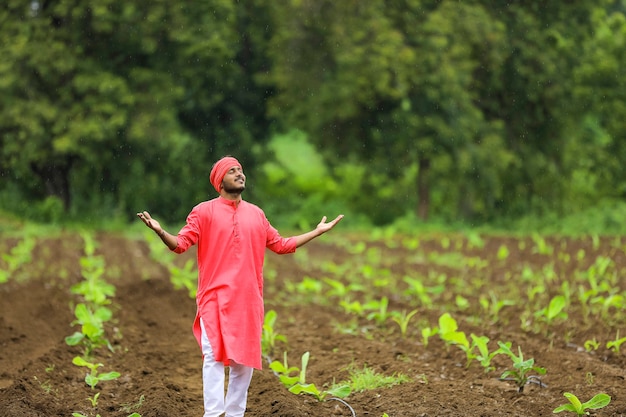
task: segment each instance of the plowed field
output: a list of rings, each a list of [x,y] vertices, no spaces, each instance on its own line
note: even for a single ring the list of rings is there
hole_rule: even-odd
[[[299,366],[302,353],[310,352],[306,378],[322,390],[351,378],[352,371],[367,368],[382,376],[406,376],[409,381],[386,387],[353,392],[344,399],[357,416],[394,417],[433,416],[551,416],[553,408],[568,402],[562,393],[572,392],[585,402],[601,391],[613,398],[608,406],[590,413],[599,416],[626,416],[626,342],[620,351],[605,344],[626,336],[626,238],[550,238],[474,237],[434,235],[379,238],[341,234],[340,227],[289,256],[266,255],[265,309],[277,311],[274,331],[287,339],[277,343],[270,359],[282,359],[286,350],[290,365]],[[75,332],[73,306],[79,301],[69,288],[83,279],[79,259],[84,255],[81,235],[69,233],[52,238],[39,238],[31,261],[21,266],[6,283],[0,284],[0,417],[69,417],[74,411],[88,416],[125,417],[134,411],[145,417],[202,417],[201,355],[191,331],[196,304],[185,289],[174,289],[167,268],[153,259],[147,242],[107,233],[96,234],[96,254],[105,258],[107,281],[117,287],[112,302],[113,320],[106,325],[113,350],[100,349],[94,353],[104,372],[115,370],[122,375],[116,380],[102,382],[93,390],[85,384],[85,369],[71,363],[82,349],[66,345],[65,338]],[[538,383],[527,384],[521,393],[513,381],[499,379],[504,371],[513,369],[512,360],[504,355],[495,356],[492,369],[484,369],[476,359],[468,364],[465,352],[434,334],[425,344],[421,329],[437,326],[439,317],[447,312],[457,320],[460,332],[488,336],[490,350],[497,349],[497,341],[507,342],[547,370]],[[329,397],[321,402],[309,395],[292,395],[267,366],[254,374],[249,393],[247,417],[351,416],[350,407]],[[540,312],[558,294],[566,295],[567,306],[552,318]],[[417,310],[403,335],[390,312],[407,312]],[[1,253],[7,253],[20,239],[0,239]],[[175,258],[178,266],[195,257],[194,251]],[[388,301],[386,309],[372,307],[372,301]],[[96,408],[87,399],[100,392]],[[586,291],[594,291],[585,304],[581,299]]]

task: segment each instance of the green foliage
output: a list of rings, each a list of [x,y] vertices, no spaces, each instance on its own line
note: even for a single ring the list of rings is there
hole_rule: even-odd
[[[567,301],[564,295],[555,295],[550,301],[548,306],[536,312],[535,311],[535,316],[546,323],[550,327],[556,320],[566,320],[568,316],[567,312],[563,310],[567,307]]]
[[[182,269],[172,262],[168,266],[170,274],[170,281],[175,289],[186,289],[190,298],[194,298],[195,299],[197,291],[197,285],[198,273],[194,259],[188,259],[185,263]],[[161,243],[160,241],[161,246],[166,247]]]
[[[378,373],[371,368],[365,365],[360,369],[353,367],[349,370],[350,377],[349,386],[352,392],[360,392],[382,388],[386,388],[412,381],[407,375],[401,373],[390,375],[385,375]],[[340,387],[347,383],[341,383]]]
[[[207,173],[212,162],[226,153],[240,157],[249,175],[248,199],[267,208],[268,216],[284,226],[310,228],[322,213],[343,212],[354,225],[391,225],[395,221],[419,224],[428,219],[446,223],[491,224],[525,230],[623,233],[626,186],[625,96],[621,71],[626,65],[626,16],[613,0],[548,3],[439,2],[371,0],[356,7],[351,2],[236,2],[231,0],[185,3],[108,0],[96,7],[88,0],[47,4],[8,0],[0,13],[3,64],[0,73],[0,193],[0,208],[43,222],[80,221],[93,224],[114,216],[126,221],[144,207],[167,221],[181,221],[192,205],[214,195]]]
[[[105,335],[104,323],[112,319],[112,311],[106,307],[101,306],[93,310],[83,303],[78,303],[75,309],[76,320],[71,325],[81,325],[81,331],[65,338],[65,342],[70,346],[75,346],[82,343],[84,350],[84,356],[89,357],[95,349],[105,346],[112,350],[111,345]]]
[[[35,238],[31,236],[26,236],[22,239],[6,253],[2,253],[1,259],[6,266],[0,269],[0,284],[7,282],[18,270],[22,266],[31,262],[32,258],[32,252],[37,242]]]
[[[263,354],[270,356],[273,354],[276,347],[277,342],[281,342],[286,343],[286,336],[278,333],[275,329],[275,323],[277,319],[277,314],[275,310],[268,310],[265,314],[262,330],[261,342],[262,350]]]
[[[301,362],[301,368],[293,367],[289,367],[287,363],[287,353],[284,351],[284,356],[283,363],[275,361],[270,364],[270,368],[276,373],[283,384],[288,388],[290,392],[297,395],[302,393],[311,395],[319,401],[323,401],[327,396],[334,396],[340,398],[347,397],[351,391],[350,385],[337,385],[327,390],[320,390],[315,384],[307,383],[306,374],[310,353],[306,352],[302,355]],[[297,373],[296,376],[291,374]]]
[[[592,409],[592,410],[604,408],[610,403],[611,397],[604,393],[597,394],[587,402],[581,403],[577,396],[569,392],[565,392],[564,395],[571,403],[562,405],[554,409],[552,413],[558,413],[564,411],[570,411],[576,413],[578,416],[589,415],[588,409]]]
[[[89,369],[89,373],[87,373],[85,379],[85,383],[93,390],[100,381],[108,381],[116,379],[120,377],[120,373],[114,371],[103,373],[98,372],[98,368],[104,366],[103,364],[99,363],[94,363],[87,361],[81,357],[76,356],[72,361],[74,365],[82,367],[86,367]]]
[[[390,311],[391,319],[396,323],[397,323],[400,329],[401,335],[404,339],[407,336],[408,326],[413,316],[415,316],[418,312],[417,308],[413,310],[407,313],[404,309],[402,312],[396,310]]]
[[[500,379],[512,379],[518,387],[518,392],[523,392],[524,388],[531,380],[541,384],[539,376],[546,374],[546,369],[535,365],[533,357],[525,360],[521,349],[518,345],[518,355],[513,353],[510,348],[511,342],[504,343],[499,341],[498,344],[502,353],[508,356],[512,360],[514,369],[505,371],[501,376]],[[531,371],[540,375],[531,375]]]

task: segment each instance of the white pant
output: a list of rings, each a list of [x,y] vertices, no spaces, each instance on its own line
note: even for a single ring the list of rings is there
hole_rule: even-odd
[[[201,338],[203,358],[203,367],[202,371],[203,379],[204,408],[205,410],[204,417],[218,417],[225,413],[225,417],[243,417],[246,407],[247,395],[253,372],[253,368],[231,362],[229,368],[228,390],[224,396],[225,374],[224,364],[215,360],[211,346],[208,339],[202,319],[200,319],[202,334]]]

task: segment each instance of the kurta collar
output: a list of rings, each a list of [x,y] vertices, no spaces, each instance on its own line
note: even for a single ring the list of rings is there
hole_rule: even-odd
[[[220,195],[217,200],[223,204],[236,208],[244,201],[243,199],[238,201],[226,199]]]

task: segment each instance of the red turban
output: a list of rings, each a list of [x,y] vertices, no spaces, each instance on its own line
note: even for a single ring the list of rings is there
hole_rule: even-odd
[[[241,164],[239,162],[236,158],[230,156],[226,156],[216,162],[213,166],[211,170],[210,177],[210,181],[213,186],[218,193],[220,192],[220,187],[226,173],[232,168],[236,166],[241,168]]]

